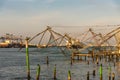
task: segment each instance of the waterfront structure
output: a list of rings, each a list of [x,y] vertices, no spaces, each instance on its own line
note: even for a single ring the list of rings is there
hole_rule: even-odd
[[[23,43],[23,41],[22,36],[16,36],[12,34],[6,33],[5,35],[0,37],[0,47],[3,48],[12,48],[10,47],[18,48],[24,46]]]

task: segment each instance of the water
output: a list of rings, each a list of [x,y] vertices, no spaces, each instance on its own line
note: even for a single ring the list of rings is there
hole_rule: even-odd
[[[56,63],[57,75],[57,80],[67,80],[68,72],[68,70],[71,70],[72,80],[86,80],[87,75],[86,77],[88,70],[90,73],[90,80],[99,80],[99,66],[98,66],[91,61],[91,59],[89,59],[90,63],[89,66],[86,61],[75,61],[71,67],[70,60],[70,58],[69,57],[65,57],[58,49],[54,48],[42,49],[30,48],[30,66],[31,80],[36,80],[36,74],[37,64],[40,64],[41,67],[40,80],[53,80],[53,76],[54,66]],[[25,49],[22,49],[22,51],[18,52],[19,49],[17,48],[0,48],[0,80],[27,80],[26,77],[27,76],[26,71],[26,64]],[[100,63],[104,64],[103,65],[103,80],[108,80],[108,67],[110,63],[112,69],[112,73],[113,71],[115,74],[115,80],[120,80],[120,63],[118,62],[117,62],[115,67],[112,65],[115,65],[111,62],[105,62],[103,59]],[[49,58],[49,66],[47,66],[46,61],[46,56],[50,57]],[[92,74],[92,73],[95,68],[96,72],[96,76],[94,78]]]

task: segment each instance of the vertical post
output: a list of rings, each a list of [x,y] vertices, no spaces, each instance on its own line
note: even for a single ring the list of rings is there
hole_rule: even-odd
[[[109,53],[109,63],[111,60],[111,55]]]
[[[105,56],[104,59],[105,57],[105,62],[107,62],[107,55],[105,55]]]
[[[85,62],[86,60],[86,55],[85,57]]]
[[[114,63],[114,68],[116,65],[114,61]]]
[[[94,56],[92,56],[92,59],[94,63]]]
[[[112,80],[115,80],[115,73],[112,73]]]
[[[74,54],[72,52],[71,58],[74,59]]]
[[[71,58],[71,62],[70,63],[72,67],[73,62],[72,57]]]
[[[68,80],[71,80],[71,73],[69,69],[68,74]]]
[[[49,60],[48,55],[46,59],[47,67],[49,64]]]
[[[116,58],[116,62],[120,61],[119,60],[119,55],[117,55]]]
[[[82,56],[80,56],[80,60],[82,61]]]
[[[111,55],[111,58],[113,62],[114,60],[114,55]]]
[[[56,65],[55,63],[54,72],[54,80],[58,79],[56,77]]]
[[[97,55],[96,62],[98,66],[99,63],[98,56]]]
[[[96,76],[95,71],[94,69],[93,71],[93,76],[95,77]]]
[[[101,62],[101,58],[103,57],[99,56]]]
[[[79,54],[77,57],[78,61],[79,59]]]
[[[111,80],[111,68],[110,64],[108,68],[109,80]]]
[[[108,80],[111,80],[111,74],[109,72],[108,76],[109,74],[108,78],[109,76]]]
[[[88,66],[89,64],[89,59],[87,62]]]
[[[100,80],[102,80],[102,65],[101,63],[99,70],[100,76]]]
[[[36,80],[39,80],[40,72],[40,66],[41,65],[37,64],[38,67],[37,70]]]
[[[92,59],[94,63],[94,50],[92,50]]]
[[[30,66],[29,59],[29,55],[28,42],[29,38],[27,36],[26,41],[26,59],[27,71],[27,76],[28,80],[30,80]]]
[[[89,80],[89,70],[87,73],[87,80]]]
[[[117,52],[115,59],[116,63],[118,60],[118,56],[119,56]]]

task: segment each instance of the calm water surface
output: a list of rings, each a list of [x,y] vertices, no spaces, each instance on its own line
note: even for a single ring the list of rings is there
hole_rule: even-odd
[[[70,60],[70,58],[69,57],[65,57],[61,52],[61,51],[55,48],[39,49],[34,48],[30,48],[30,60],[31,80],[35,80],[36,74],[37,64],[40,64],[41,66],[40,80],[53,80],[53,76],[54,66],[56,63],[57,75],[57,80],[67,80],[68,70],[71,70],[72,80],[87,80],[86,77],[88,70],[90,73],[90,80],[99,80],[99,64],[98,66],[91,61],[91,59],[87,58],[90,62],[89,66],[86,61],[75,61],[71,67]],[[27,76],[26,71],[26,64],[25,49],[21,49],[23,50],[18,52],[19,49],[17,48],[0,48],[0,80],[27,80],[26,77]],[[115,74],[115,80],[120,80],[120,63],[118,62],[117,61],[115,68],[113,62],[106,62],[103,60],[99,63],[101,64],[102,62],[103,66],[103,80],[108,80],[108,66],[111,65],[112,72],[116,73]],[[49,66],[47,66],[46,61],[46,56],[50,57],[49,58]],[[92,74],[92,73],[95,68],[96,72],[96,76],[94,78]]]

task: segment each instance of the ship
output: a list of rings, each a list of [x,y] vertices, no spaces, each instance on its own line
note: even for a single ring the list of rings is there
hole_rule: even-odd
[[[0,48],[18,48],[26,46],[24,45],[23,42],[22,36],[16,36],[12,34],[6,33],[6,34],[0,37]]]

